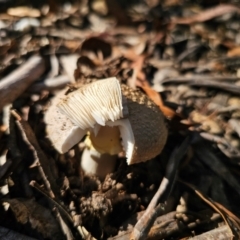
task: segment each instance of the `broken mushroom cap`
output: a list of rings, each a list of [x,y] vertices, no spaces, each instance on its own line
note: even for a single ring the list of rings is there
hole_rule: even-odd
[[[65,95],[65,94],[68,89],[69,88],[66,88],[57,93],[56,96],[51,100],[50,105],[47,110],[44,116],[44,121],[46,124],[46,132],[48,137],[52,143],[55,149],[62,153],[68,151],[73,146],[81,140],[85,133],[85,131],[80,128],[73,123],[65,114],[62,114],[57,106],[57,105]]]
[[[50,140],[52,141],[58,151],[62,153],[67,151],[75,144],[79,142],[88,131],[90,132],[90,138],[95,148],[100,152],[104,152],[112,154],[117,154],[120,150],[118,145],[121,145],[126,154],[128,164],[132,164],[149,160],[159,154],[162,150],[165,144],[167,137],[167,130],[164,122],[164,118],[158,106],[154,103],[144,94],[138,90],[134,90],[125,85],[121,85],[117,79],[114,77],[87,84],[72,92],[67,95],[63,96],[56,106],[57,114],[63,114],[66,118],[66,126],[71,123],[73,127],[69,127],[63,134],[67,134],[60,139],[57,139],[57,145],[54,141],[53,136],[49,135]],[[113,133],[109,132],[109,127],[113,128]],[[46,130],[49,132],[49,125]],[[115,144],[110,144],[110,142],[115,142]],[[57,117],[54,118],[57,122]]]

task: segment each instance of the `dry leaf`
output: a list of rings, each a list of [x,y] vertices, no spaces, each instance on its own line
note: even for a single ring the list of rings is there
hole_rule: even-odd
[[[228,51],[227,56],[230,57],[235,57],[240,56],[240,47],[238,47],[240,46],[236,47]]]
[[[53,217],[51,214],[50,210],[45,208],[37,203],[32,199],[28,200],[29,199],[18,199],[14,198],[16,199],[10,199],[6,201],[10,204],[10,207],[15,216],[17,221],[22,224],[25,224],[30,223],[33,229],[35,229],[40,233],[41,233],[44,238],[49,238],[55,240],[62,239],[62,235],[57,222]]]
[[[147,81],[137,81],[137,86],[141,87],[152,101],[157,105],[158,105],[161,110],[166,118],[171,119],[173,119],[176,114],[173,110],[165,106],[164,105],[160,96],[156,91],[151,88]]]

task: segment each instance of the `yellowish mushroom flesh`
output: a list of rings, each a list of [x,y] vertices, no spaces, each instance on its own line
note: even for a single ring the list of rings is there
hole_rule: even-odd
[[[122,147],[120,133],[119,128],[115,126],[116,127],[105,126],[101,126],[96,136],[94,133],[90,133],[89,137],[94,148],[100,153],[107,153],[111,155],[115,155],[122,151]]]

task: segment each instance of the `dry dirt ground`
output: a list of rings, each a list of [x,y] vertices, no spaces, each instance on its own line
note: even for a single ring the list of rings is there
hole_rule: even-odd
[[[195,2],[184,0],[128,0],[88,0],[66,2],[51,0],[31,2],[32,1],[0,1],[0,222],[0,239],[104,239],[115,240],[137,239],[240,239],[240,185],[240,6],[239,1],[200,0]],[[167,141],[162,152],[152,159],[143,163],[127,165],[124,153],[118,153],[117,164],[114,170],[101,179],[94,175],[84,174],[80,167],[83,150],[88,147],[84,138],[67,152],[61,155],[54,147],[47,134],[44,118],[52,100],[63,88],[70,92],[93,81],[98,81],[109,77],[116,77],[121,83],[146,95],[162,110],[168,131]],[[147,117],[140,114],[139,119]]]

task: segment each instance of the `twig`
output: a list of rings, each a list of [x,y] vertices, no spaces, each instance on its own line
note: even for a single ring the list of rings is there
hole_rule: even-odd
[[[240,227],[240,219],[230,211],[222,205],[220,203],[213,201],[216,206],[229,217],[229,219],[234,223],[235,227],[237,227],[239,233]]]
[[[189,82],[190,87],[191,86],[204,87],[209,87],[218,89],[226,91],[232,93],[236,94],[240,94],[240,86],[238,86],[233,84],[222,82],[218,82],[217,85],[215,81],[202,80],[200,81],[192,80],[194,81]]]
[[[191,76],[182,76],[170,78],[167,78],[161,81],[162,85],[164,83],[178,83],[176,84],[183,83],[187,83],[192,81],[196,81],[198,82],[203,80],[214,81],[215,81],[215,84],[221,82],[235,82],[239,80],[239,77],[231,76],[219,76],[205,75],[195,74]]]
[[[236,6],[229,4],[220,4],[215,7],[207,9],[206,10],[192,16],[183,18],[177,18],[172,21],[172,23],[179,24],[191,24],[197,22],[204,22],[216,17],[221,16],[224,14],[234,12],[240,13],[240,9]]]
[[[56,209],[55,207],[54,211],[56,215],[56,217],[59,223],[62,230],[62,231],[66,237],[67,240],[71,240],[74,239],[73,235],[70,229],[64,221],[57,207]]]
[[[204,240],[221,239],[228,240],[233,239],[233,236],[229,230],[229,228],[225,225],[223,226],[222,226],[207,232],[200,235],[194,237],[189,239],[196,240]]]
[[[73,223],[73,220],[71,216],[65,208],[59,203],[54,199],[46,192],[42,189],[36,181],[31,181],[30,184],[30,186],[34,187],[37,190],[51,201],[54,205],[58,207],[59,211],[71,222]]]
[[[39,92],[43,90],[52,90],[59,89],[64,87],[71,82],[70,78],[68,76],[64,75],[61,75],[54,78],[51,78],[47,79],[40,83],[36,83],[32,85],[29,89],[30,92]]]
[[[174,185],[177,171],[179,163],[183,156],[186,152],[189,145],[190,138],[188,137],[187,137],[180,146],[180,147],[175,149],[172,154],[167,165],[166,172],[164,177],[160,185],[158,190],[153,198],[150,203],[143,215],[139,220],[135,226],[132,232],[131,236],[131,240],[139,240],[146,239],[148,233],[151,227],[158,215],[164,213],[165,209],[165,204],[163,204],[168,198]],[[159,204],[157,203],[160,202]]]
[[[17,119],[16,123],[21,133],[23,138],[33,152],[34,153],[35,161],[37,165],[44,182],[44,184],[50,195],[54,199],[55,195],[59,195],[59,188],[56,183],[56,181],[54,178],[51,170],[49,161],[44,153],[41,149],[33,132],[30,126],[26,121],[22,120],[20,116],[13,110],[11,112],[13,116]]]
[[[48,193],[43,190],[38,184],[37,182],[31,180],[30,185],[40,192],[45,196],[47,197],[49,201],[53,203],[58,209],[61,214],[72,223],[73,227],[74,226],[74,222],[72,217],[65,208],[65,207],[60,204],[57,200],[58,199],[53,199],[52,197],[48,195]],[[94,239],[88,231],[82,226],[76,226],[80,234],[83,239],[87,239],[87,237],[88,237],[93,240],[95,240]]]
[[[197,226],[202,225],[208,225],[217,221],[222,218],[221,217],[218,213],[214,213],[210,216],[204,216],[204,218],[198,219],[200,218],[195,219],[195,221],[188,223],[188,224],[182,221],[176,220],[174,216],[175,216],[176,212],[172,212],[157,218],[155,223],[156,223],[150,230],[148,235],[145,239],[151,240],[171,238],[170,237],[177,234],[182,234],[184,230],[188,231],[196,228]],[[116,236],[107,239],[110,240],[129,240],[130,236],[130,230],[127,230],[126,232],[119,234]],[[165,218],[165,216],[171,214],[171,218],[164,219],[164,221],[159,220],[162,218]]]
[[[48,195],[48,193],[40,187],[36,181],[31,181],[29,185],[33,187],[47,198],[50,202],[55,213],[56,213],[56,217],[58,221],[63,233],[67,238],[67,240],[72,240],[73,238],[71,230],[69,228],[63,219],[61,215],[62,214],[64,217],[64,219],[67,219],[73,226],[73,220],[71,216],[65,208],[59,203],[58,202],[56,198],[54,199]],[[61,212],[61,214],[59,213]]]
[[[186,229],[189,233],[189,230],[195,229],[197,226],[202,225],[209,225],[210,222],[215,222],[220,219],[221,219],[220,215],[216,213],[212,213],[214,214],[210,217],[206,217],[203,219],[196,219],[192,222],[188,224],[184,223],[186,222],[180,221],[164,222],[153,227],[151,229],[149,233],[147,238],[148,240],[165,239],[170,237],[178,233],[180,236]]]
[[[16,99],[35,81],[42,75],[45,70],[45,66],[44,61],[41,56],[33,56],[18,68],[11,73],[0,81],[0,111],[1,113],[2,109],[6,104],[11,103]]]
[[[187,186],[194,191],[196,195],[197,195],[207,204],[218,213],[219,213],[228,227],[228,228],[232,235],[233,237],[233,233],[232,228],[229,224],[227,217],[228,215],[234,223],[235,225],[235,227],[239,228],[239,221],[240,220],[236,221],[235,216],[233,213],[232,216],[229,216],[228,213],[221,208],[220,209],[218,204],[217,204],[212,200],[206,196],[201,192],[193,185],[183,181],[179,179],[177,180]],[[235,217],[232,217],[233,216]]]
[[[226,77],[225,78],[223,77],[210,77],[210,78],[203,76],[205,77],[198,77],[200,76],[195,77],[193,76],[192,78],[186,77],[182,77],[167,79],[161,82],[164,83],[175,83],[179,84],[181,83],[185,83],[191,86],[202,87],[207,87],[214,88],[226,91],[231,93],[238,94],[240,93],[240,87],[234,84],[225,82],[223,81],[226,80],[227,82],[228,78],[231,78],[228,80],[235,80],[234,78]]]

